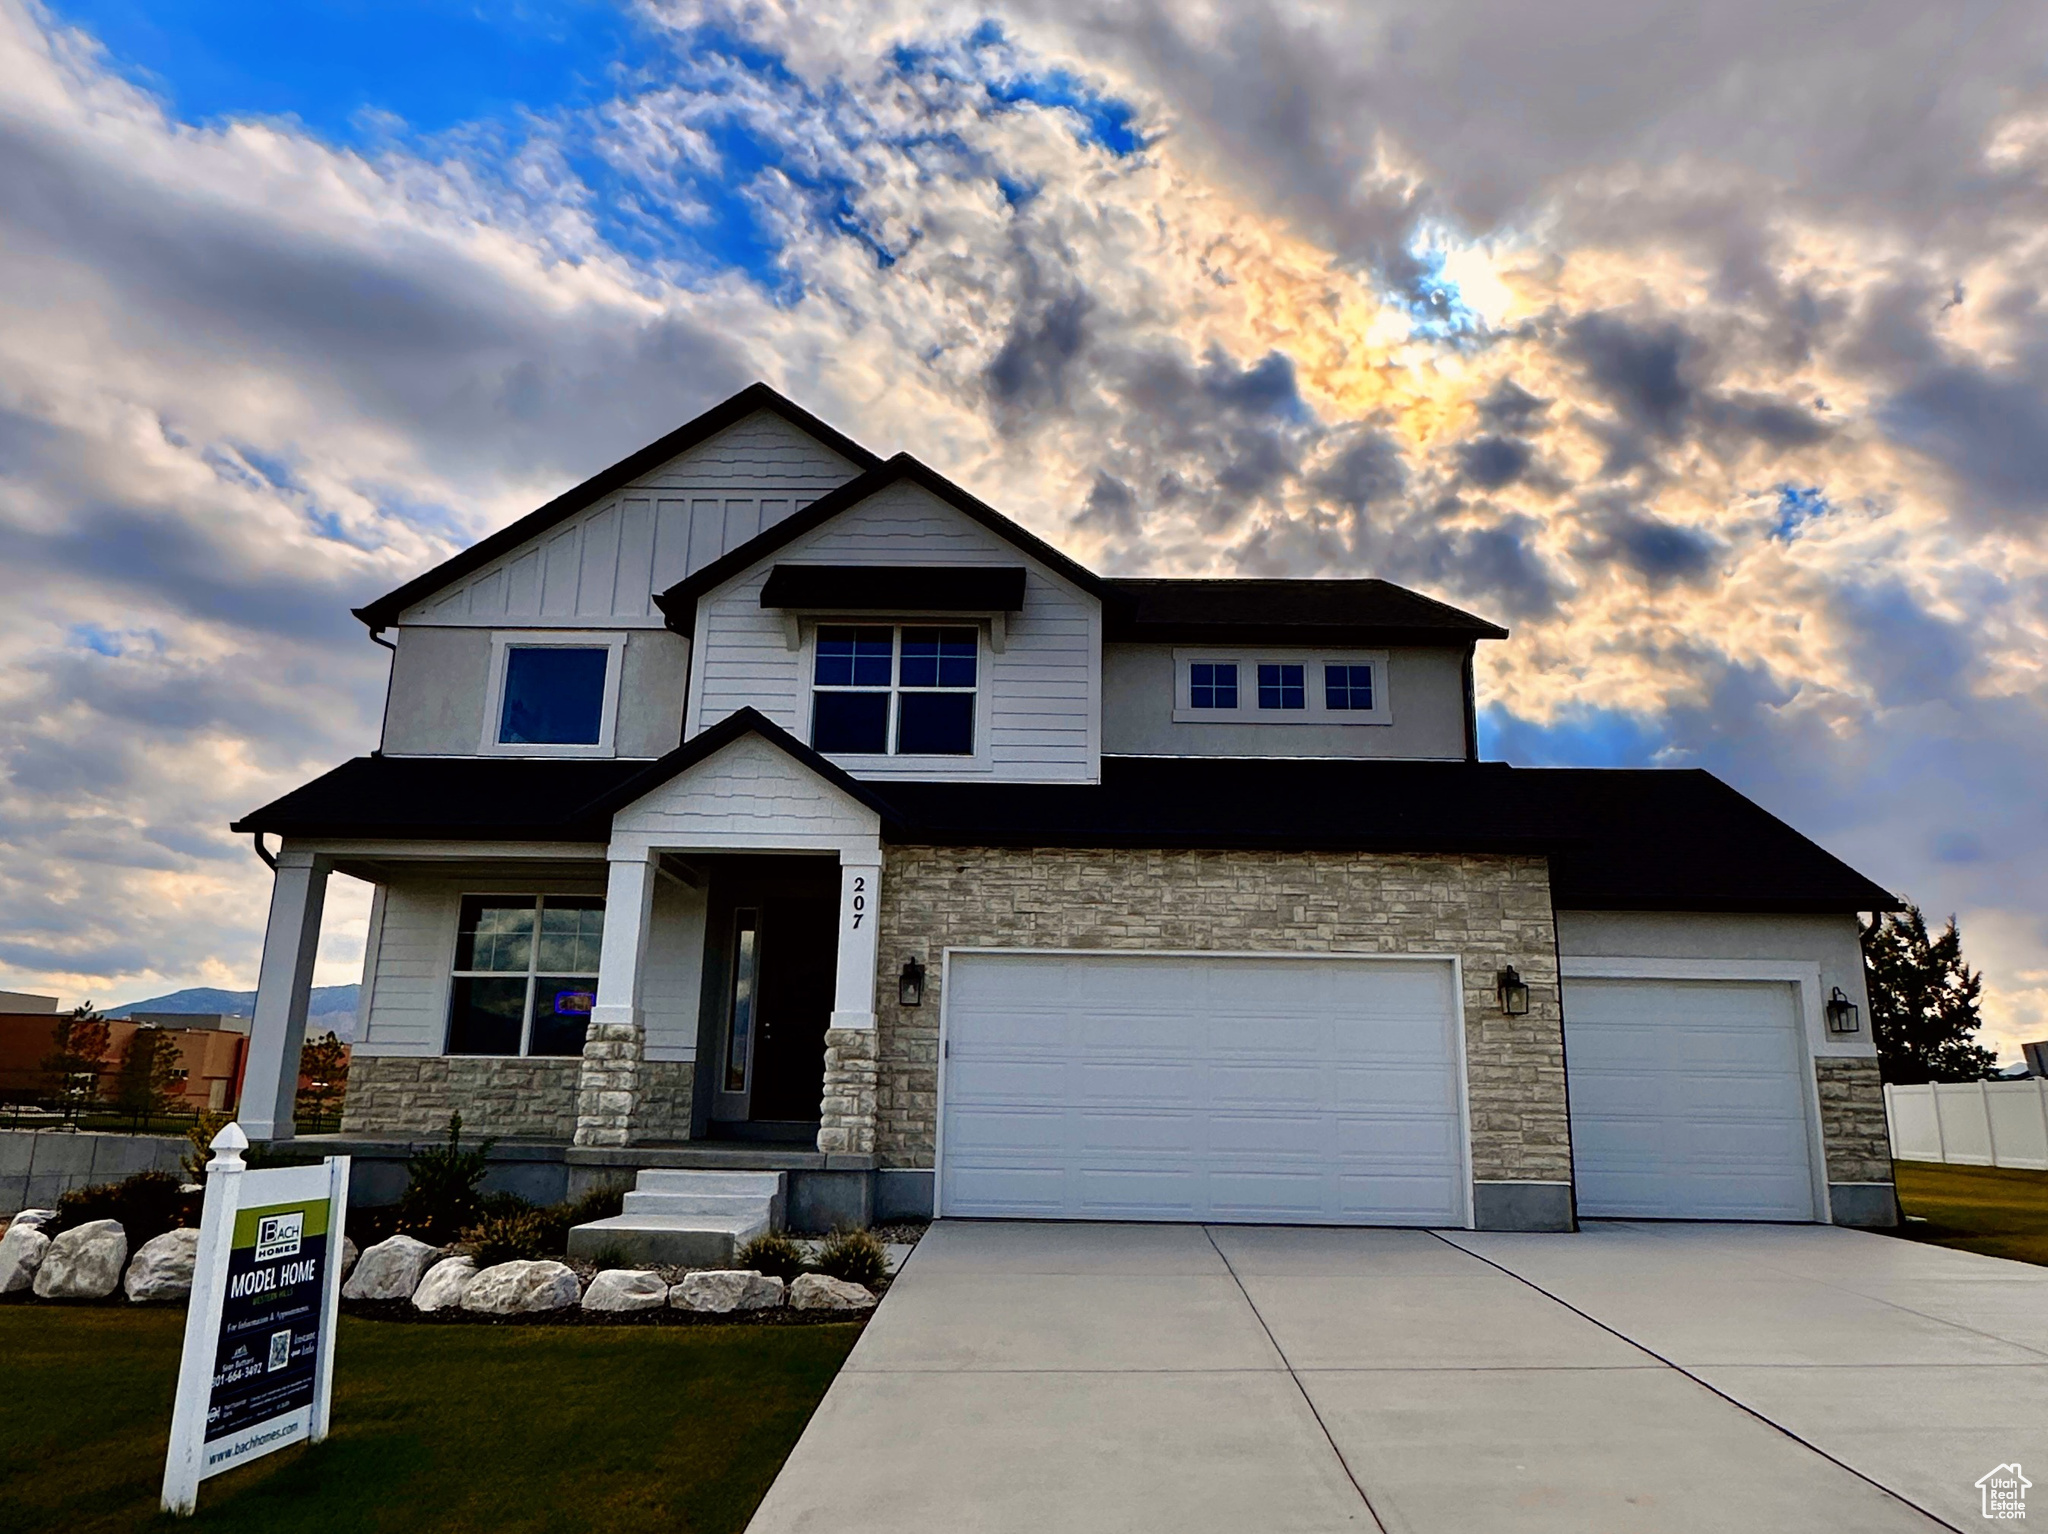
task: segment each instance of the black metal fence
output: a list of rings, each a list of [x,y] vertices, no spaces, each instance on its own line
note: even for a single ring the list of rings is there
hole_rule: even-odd
[[[82,1073],[67,1079],[44,1069],[0,1069],[0,1129],[74,1129],[93,1133],[184,1134],[206,1110],[178,1096],[144,1111],[129,1111],[113,1099],[111,1074],[94,1077]],[[312,1097],[302,1094],[294,1115],[298,1134],[333,1133],[340,1130],[343,1093],[338,1091]]]

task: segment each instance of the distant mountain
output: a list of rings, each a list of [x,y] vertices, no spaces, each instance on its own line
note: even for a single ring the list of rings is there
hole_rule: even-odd
[[[124,1018],[136,1012],[147,1012],[252,1015],[255,992],[202,988],[185,989],[159,997],[132,1002],[106,1011],[107,1017]],[[354,984],[312,988],[308,1015],[310,1028],[316,1025],[319,1032],[333,1031],[346,1041],[352,1039],[357,1010],[359,986]]]

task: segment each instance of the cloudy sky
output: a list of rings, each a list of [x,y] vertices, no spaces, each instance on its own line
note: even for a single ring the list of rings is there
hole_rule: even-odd
[[[228,819],[374,742],[386,661],[346,611],[761,376],[881,451],[910,449],[1084,560],[1115,573],[1377,574],[1511,624],[1480,661],[1486,753],[1521,763],[1705,765],[1931,913],[1959,913],[2002,1052],[2048,1026],[2048,8],[2037,4],[1527,3],[919,4],[313,0],[171,8],[131,0],[0,5],[0,985],[117,1002],[187,985],[253,985],[268,878]],[[337,881],[320,980],[354,978],[368,898]]]

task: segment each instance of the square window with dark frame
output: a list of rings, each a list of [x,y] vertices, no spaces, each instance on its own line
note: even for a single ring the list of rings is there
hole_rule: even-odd
[[[811,744],[822,753],[852,755],[973,756],[980,635],[973,627],[824,626],[816,631]]]
[[[1306,708],[1305,665],[1296,663],[1260,663],[1258,667],[1258,707],[1263,710],[1301,710]]]
[[[1235,710],[1238,706],[1238,668],[1236,662],[1191,662],[1189,668],[1189,706],[1193,709]]]
[[[581,1054],[594,997],[603,930],[604,900],[593,896],[467,896],[462,899],[452,980],[447,1052],[452,1055],[571,1056]]]
[[[1325,707],[1332,711],[1369,711],[1373,709],[1373,681],[1371,664],[1329,664],[1324,667]]]
[[[603,734],[603,710],[610,651],[604,647],[513,645],[506,649],[498,740],[501,745],[599,745]]]

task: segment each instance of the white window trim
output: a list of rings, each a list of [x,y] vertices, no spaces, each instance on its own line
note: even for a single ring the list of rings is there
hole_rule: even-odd
[[[487,699],[480,750],[483,755],[527,757],[606,758],[616,755],[615,743],[626,634],[620,631],[518,630],[493,632]],[[594,744],[544,744],[504,743],[499,740],[509,650],[516,648],[604,648],[608,652],[598,741]]]
[[[886,771],[906,776],[932,776],[993,770],[990,736],[993,716],[990,664],[991,650],[987,620],[918,616],[907,618],[868,614],[862,617],[805,618],[799,656],[801,684],[800,740],[810,744],[816,693],[820,690],[815,682],[817,630],[821,626],[889,627],[895,632],[892,666],[900,666],[901,630],[912,627],[970,627],[975,629],[977,646],[974,727],[975,750],[972,755],[863,754],[820,752],[836,765],[869,774]],[[893,678],[890,690],[892,698],[904,689]],[[893,739],[895,709],[892,701],[890,724]]]
[[[1172,718],[1175,723],[1353,726],[1392,725],[1388,651],[1372,651],[1176,648],[1173,653],[1175,691]],[[1374,707],[1369,710],[1331,710],[1326,707],[1322,666],[1327,664],[1372,666]],[[1235,709],[1193,708],[1190,703],[1190,666],[1201,661],[1237,664],[1239,706]],[[1305,672],[1305,708],[1298,710],[1263,709],[1258,706],[1257,668],[1261,664],[1302,664]]]

